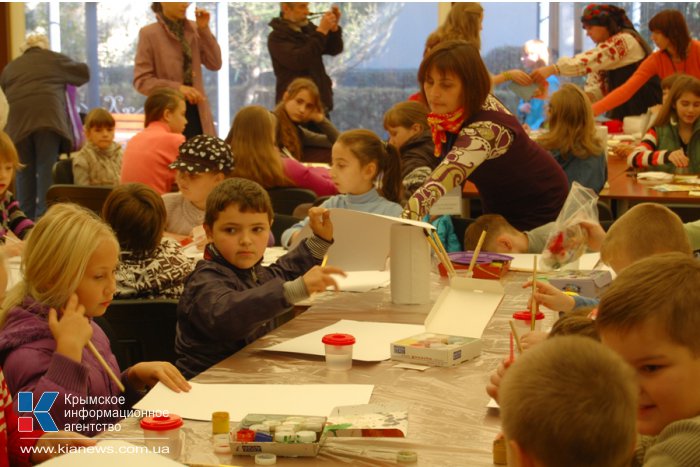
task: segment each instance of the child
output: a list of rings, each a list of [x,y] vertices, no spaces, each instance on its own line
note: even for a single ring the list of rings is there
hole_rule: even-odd
[[[700,173],[700,124],[700,79],[687,75],[682,75],[676,79],[670,91],[668,98],[659,112],[653,127],[648,130],[639,146],[627,157],[628,166],[635,168],[653,167],[654,169],[672,173],[688,169],[693,173]]]
[[[401,187],[400,162],[396,148],[390,144],[386,145],[371,130],[357,129],[342,133],[332,148],[331,176],[341,194],[330,198],[321,204],[321,208],[341,208],[399,217],[402,210],[400,205]],[[308,216],[282,233],[281,245],[288,247],[293,244],[299,232],[310,221]],[[382,187],[378,190],[375,186],[375,182],[381,175]]]
[[[14,409],[12,396],[7,386],[4,374],[0,369],[0,466],[35,464],[60,454],[62,448],[65,452],[72,447],[96,445],[96,441],[71,432],[63,431],[47,433],[37,430],[30,432],[18,432],[18,416]],[[5,258],[4,253],[0,248],[0,303],[4,298],[8,278],[7,271],[3,265]],[[41,445],[50,448],[42,450]],[[28,450],[37,445],[33,451]]]
[[[0,243],[7,243],[6,252],[7,256],[16,256],[20,254],[23,248],[23,240],[35,224],[27,217],[19,207],[19,203],[9,188],[13,182],[16,172],[21,166],[16,148],[7,134],[0,130],[0,214],[1,218],[0,229]],[[11,233],[21,241],[18,242],[9,235]],[[6,240],[10,238],[10,243]]]
[[[312,146],[328,148],[336,141],[339,132],[324,114],[319,91],[316,85],[312,80],[305,78],[298,78],[290,83],[281,100],[274,111],[277,118],[277,134],[276,141],[280,148],[286,148],[292,156],[298,160],[304,160],[304,146]]]
[[[637,407],[637,393],[632,372],[622,359],[592,339],[579,336],[561,336],[546,341],[518,357],[503,378],[499,399],[502,427],[508,445],[508,464],[515,466],[621,466],[629,464],[636,438],[635,429],[635,414]]]
[[[642,435],[637,447],[635,465],[657,466],[662,465],[700,465],[700,358],[700,342],[696,333],[700,326],[700,315],[697,311],[700,306],[700,262],[683,253],[667,253],[644,259],[626,268],[603,295],[598,311],[596,325],[604,345],[612,349],[633,367],[639,387],[639,403],[637,413],[637,432]]]
[[[531,130],[537,130],[541,128],[545,120],[546,99],[547,95],[555,92],[559,89],[559,81],[556,75],[551,75],[546,80],[546,85],[538,90],[527,102],[520,98],[518,106],[518,118]],[[521,58],[522,63],[525,69],[529,71],[533,69],[548,66],[550,53],[546,45],[542,40],[534,39],[526,42],[523,46]]]
[[[190,378],[239,350],[269,330],[270,321],[285,312],[290,306],[308,297],[311,293],[323,291],[329,286],[337,286],[330,274],[343,274],[342,270],[332,267],[321,267],[322,260],[333,240],[333,229],[328,210],[321,208],[310,208],[311,225],[314,235],[270,266],[260,266],[268,240],[273,213],[268,193],[256,182],[233,177],[221,183],[212,192],[207,200],[204,228],[209,242],[205,249],[205,260],[199,262],[187,281],[177,309],[178,319],[176,340],[177,366]]]
[[[549,235],[555,227],[556,223],[552,222],[528,231],[520,231],[514,228],[503,216],[496,214],[486,214],[479,217],[466,228],[464,243],[465,250],[474,250],[483,231],[487,232],[482,247],[483,251],[502,253],[541,253],[544,249]],[[580,222],[580,225],[586,230],[588,237],[588,250],[593,251],[598,251],[605,236],[605,232],[599,223]]]
[[[651,255],[668,252],[679,252],[691,256],[691,251],[688,238],[683,224],[679,217],[665,206],[652,203],[642,203],[633,207],[622,216],[609,228],[601,247],[601,260],[612,268],[618,274],[630,265]],[[579,296],[570,296],[548,284],[538,281],[535,296],[537,302],[551,309],[559,311],[570,311],[582,306],[594,306],[598,303],[597,299]],[[523,287],[531,285],[528,281]]]
[[[119,246],[110,228],[90,211],[71,204],[55,204],[38,222],[28,240],[22,259],[23,280],[11,289],[3,302],[0,318],[0,359],[11,392],[32,391],[35,401],[48,390],[60,393],[49,412],[59,429],[70,427],[89,436],[101,431],[122,418],[114,413],[120,409],[127,408],[142,395],[142,390],[161,381],[176,392],[189,390],[189,385],[173,365],[163,362],[141,362],[121,373],[121,380],[126,388],[123,401],[119,401],[120,391],[91,352],[84,347],[91,342],[116,374],[120,373],[107,337],[92,318],[103,315],[111,301],[116,287],[114,275],[119,259]],[[80,408],[88,412],[101,411],[111,415],[96,419],[87,417]],[[85,400],[89,396],[94,400],[86,404],[74,405],[75,398]]]
[[[399,150],[401,159],[401,171],[403,190],[402,205],[413,192],[423,184],[426,179],[439,163],[439,159],[434,154],[434,146],[427,119],[428,110],[422,103],[409,101],[396,104],[385,113],[383,122],[384,128],[389,134],[389,143]]]
[[[97,186],[103,185],[110,186],[119,184],[122,159],[122,147],[114,141],[115,127],[115,120],[109,112],[102,108],[95,108],[88,113],[85,122],[85,135],[88,142],[77,152],[71,154],[73,175],[75,184]]]
[[[234,157],[229,146],[222,140],[216,137],[207,135],[199,135],[192,138],[180,146],[178,158],[167,167],[177,171],[175,179],[180,191],[176,193],[167,193],[163,195],[167,217],[165,228],[169,235],[177,239],[193,237],[193,229],[202,225],[204,218],[204,210],[207,197],[214,187],[230,176],[234,166]]]
[[[186,140],[182,133],[187,122],[185,115],[186,107],[183,95],[178,91],[168,88],[155,89],[146,100],[144,107],[145,117],[145,129],[137,134],[128,142],[124,155],[121,176],[121,183],[139,182],[144,183],[152,187],[160,194],[170,192],[174,181],[174,174],[168,166],[177,158],[179,146]]]
[[[164,298],[179,299],[182,293],[186,277],[193,271],[196,260],[185,255],[180,245],[174,240],[163,237],[166,215],[165,207],[162,198],[151,188],[141,183],[132,183],[116,187],[106,199],[102,213],[104,219],[115,231],[121,250],[120,261],[116,271],[117,288],[114,298]],[[189,142],[201,136],[193,137]]]
[[[550,129],[536,140],[540,145],[551,152],[566,174],[570,185],[575,181],[599,193],[607,180],[607,161],[604,152],[605,142],[600,140],[596,135],[595,123],[590,101],[584,92],[574,84],[564,84],[558,91],[553,94],[550,101],[548,120]]]
[[[236,167],[233,175],[255,181],[267,189],[278,187],[293,186],[312,190],[319,196],[325,196],[337,194],[335,186],[331,180],[327,169],[318,167],[314,168],[307,167],[291,156],[283,148],[284,158],[275,143],[275,130],[276,124],[275,115],[260,106],[249,106],[243,108],[237,113],[226,140],[236,155]]]

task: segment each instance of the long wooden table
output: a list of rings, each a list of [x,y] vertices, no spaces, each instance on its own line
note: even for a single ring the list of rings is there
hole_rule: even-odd
[[[484,332],[482,356],[452,368],[432,367],[424,371],[394,368],[397,362],[387,361],[376,363],[355,362],[349,372],[329,372],[322,357],[271,352],[262,349],[281,341],[323,328],[341,319],[419,324],[424,321],[432,305],[400,306],[391,303],[389,290],[385,288],[361,294],[343,293],[318,301],[306,312],[198,376],[194,381],[202,383],[294,383],[298,384],[339,383],[375,384],[371,402],[402,401],[409,404],[409,432],[407,438],[328,438],[316,458],[278,458],[278,464],[311,466],[330,465],[392,465],[398,450],[412,450],[418,453],[418,466],[492,466],[492,441],[500,430],[498,412],[485,408],[490,397],[484,392],[489,375],[509,350],[509,319],[513,312],[525,308],[530,290],[520,288],[529,275],[522,273],[509,273],[505,282],[506,296]],[[210,423],[187,421],[184,428],[187,438],[181,461],[254,465],[253,458],[238,456],[232,459],[219,459],[212,453]],[[141,432],[136,419],[123,420],[120,436],[139,436]],[[445,282],[436,278],[431,299],[436,298]],[[548,323],[554,322],[554,316],[547,316]],[[465,303],[465,313],[469,313],[469,304]]]
[[[652,189],[653,185],[637,181],[635,172],[627,171],[626,161],[614,156],[609,156],[607,161],[608,167],[608,185],[599,193],[599,199],[608,200],[616,205],[616,212],[618,217],[626,211],[633,203],[652,202],[663,204],[700,206],[700,197],[691,195],[687,192],[662,192]],[[468,212],[469,200],[480,196],[475,185],[468,181],[463,188],[463,202],[466,207],[462,210]]]

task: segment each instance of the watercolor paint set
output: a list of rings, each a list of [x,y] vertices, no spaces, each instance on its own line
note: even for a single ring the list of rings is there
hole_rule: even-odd
[[[327,421],[326,417],[314,416],[270,414],[248,414],[230,433],[230,444],[232,455],[243,455],[254,456],[261,453],[268,453],[286,457],[312,457],[317,455],[326,436],[324,429]]]

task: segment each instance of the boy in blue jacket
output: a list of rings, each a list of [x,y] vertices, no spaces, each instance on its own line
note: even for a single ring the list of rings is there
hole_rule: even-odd
[[[204,260],[199,262],[188,279],[177,309],[176,365],[187,378],[192,377],[239,350],[270,330],[270,322],[294,304],[308,297],[311,293],[324,291],[329,286],[338,286],[330,274],[344,274],[339,268],[320,266],[325,255],[333,240],[333,229],[328,210],[321,208],[311,208],[309,212],[310,225],[314,235],[305,240],[275,263],[267,267],[260,264],[268,241],[273,212],[268,193],[258,184],[247,179],[233,178],[220,183],[209,195],[206,202],[204,228],[209,242],[205,249]]]

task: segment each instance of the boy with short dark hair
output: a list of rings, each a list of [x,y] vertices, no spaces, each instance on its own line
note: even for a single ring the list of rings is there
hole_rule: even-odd
[[[108,186],[114,186],[119,184],[122,159],[122,147],[114,141],[116,123],[111,114],[103,108],[94,108],[88,114],[85,121],[85,133],[87,141],[79,151],[71,154],[74,181],[75,185]]]
[[[637,407],[637,390],[632,372],[622,359],[593,339],[580,336],[560,336],[548,340],[522,354],[513,364],[504,377],[499,398],[503,431],[508,444],[508,464],[512,466],[621,466],[629,464],[636,439],[635,426],[635,414]]]
[[[199,262],[187,281],[177,310],[178,318],[176,341],[177,366],[186,377],[191,377],[227,357],[270,330],[270,321],[286,311],[294,304],[308,297],[311,293],[324,291],[329,286],[338,286],[330,274],[343,274],[342,270],[332,267],[321,267],[322,260],[333,240],[333,229],[329,211],[323,208],[311,208],[309,212],[310,226],[314,234],[269,267],[260,264],[268,241],[273,212],[268,193],[258,184],[247,179],[231,178],[218,184],[207,198],[204,227],[209,243],[205,249],[205,260]]]
[[[654,466],[700,466],[700,340],[697,333],[700,328],[700,262],[687,254],[677,253],[664,253],[641,260],[626,268],[603,295],[598,311],[596,326],[604,344],[617,353],[634,368],[639,386],[639,403],[637,413],[637,430],[642,436],[637,448],[635,465]]]

